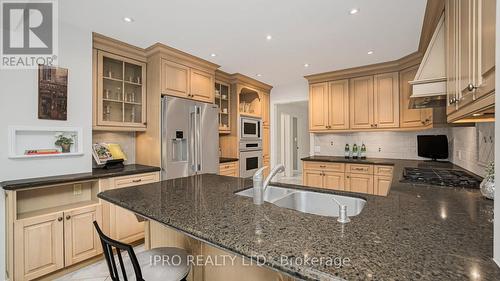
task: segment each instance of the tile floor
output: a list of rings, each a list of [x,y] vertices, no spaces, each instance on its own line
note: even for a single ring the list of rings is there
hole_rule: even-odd
[[[55,281],[112,281],[109,275],[109,271],[105,259],[80,269],[76,271],[55,279]],[[145,250],[143,244],[133,247],[136,254],[141,252]],[[124,263],[127,263],[128,259],[128,255],[123,255]]]

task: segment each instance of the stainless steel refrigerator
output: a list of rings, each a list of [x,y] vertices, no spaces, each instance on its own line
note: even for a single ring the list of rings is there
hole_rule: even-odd
[[[215,105],[173,97],[165,96],[162,99],[161,130],[162,150],[162,172],[161,176],[162,180],[177,178],[198,174],[211,173],[218,173],[219,157],[218,112],[219,108]]]

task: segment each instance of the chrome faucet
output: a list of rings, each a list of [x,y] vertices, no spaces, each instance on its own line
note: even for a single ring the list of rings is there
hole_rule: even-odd
[[[283,164],[279,164],[273,168],[266,179],[265,180],[263,184],[263,191],[265,192],[270,182],[274,177],[277,174],[285,171],[285,168]]]
[[[335,203],[339,206],[339,216],[337,219],[337,221],[343,224],[350,222],[350,219],[347,214],[347,205],[342,204],[339,202],[334,198],[332,198]]]
[[[263,172],[267,167],[266,165],[255,172],[252,178],[253,182],[253,198],[254,204],[259,205],[263,204],[263,200],[265,192],[269,184],[272,179],[276,174],[284,171],[285,167],[281,164],[279,164],[273,169],[263,183],[262,179],[263,181]]]

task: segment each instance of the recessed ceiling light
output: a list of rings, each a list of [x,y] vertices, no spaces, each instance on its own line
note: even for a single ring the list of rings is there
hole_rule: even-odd
[[[134,19],[130,17],[125,17],[124,16],[123,21],[130,23],[134,21]]]
[[[215,57],[218,56],[214,53],[211,53],[210,55],[211,57]]]
[[[263,75],[261,74],[256,74],[257,77],[261,77]]]
[[[354,15],[358,13],[359,11],[360,10],[356,8],[352,8],[349,12],[350,15]]]
[[[371,55],[375,52],[371,51],[368,51],[367,54],[369,55]]]
[[[306,68],[308,68],[310,65],[307,63],[305,63],[304,66]]]
[[[266,41],[267,39],[268,41],[272,39],[272,36],[271,35],[267,35],[266,37]]]

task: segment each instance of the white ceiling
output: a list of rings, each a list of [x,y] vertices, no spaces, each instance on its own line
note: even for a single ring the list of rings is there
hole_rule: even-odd
[[[276,86],[297,82],[306,75],[397,59],[417,49],[427,0],[212,0],[80,0],[59,0],[60,18],[63,22],[83,27],[140,47],[147,47],[158,41],[221,65],[221,69],[230,73],[239,72]],[[350,8],[357,8],[361,11],[355,15],[349,15]],[[134,23],[123,22],[122,17],[133,17]],[[274,38],[268,42],[265,38],[269,33]],[[304,68],[304,63],[310,63],[310,68]],[[216,53],[217,57],[211,57],[210,53]],[[373,49],[374,55],[366,54]],[[263,77],[255,77],[258,72]]]

